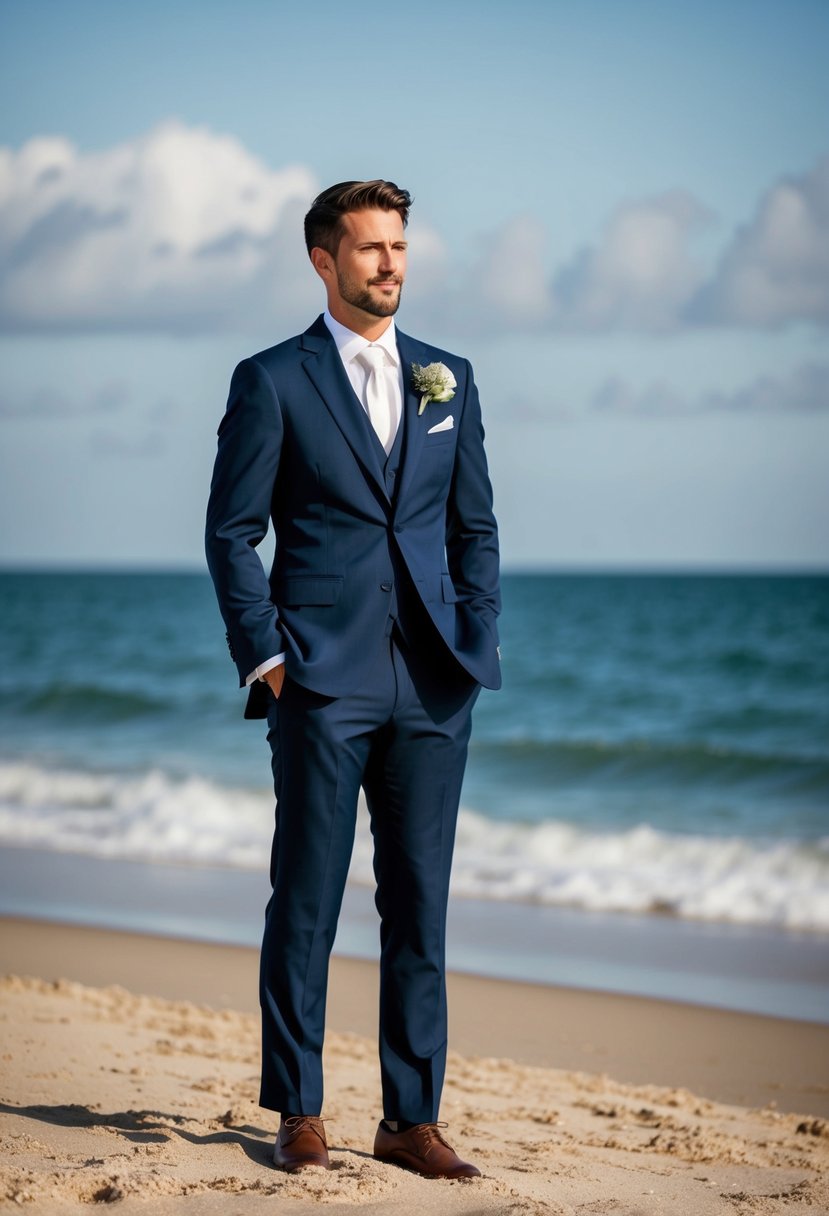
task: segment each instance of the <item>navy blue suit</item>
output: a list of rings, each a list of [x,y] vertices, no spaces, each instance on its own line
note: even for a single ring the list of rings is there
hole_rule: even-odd
[[[278,702],[265,682],[253,681],[244,716],[268,719],[277,810],[260,986],[263,1021],[262,1106],[305,1114],[318,1113],[322,1100],[321,1059],[328,963],[352,847],[358,790],[364,788],[371,816],[381,929],[380,1055],[385,1117],[427,1122],[437,1119],[446,1048],[444,953],[446,905],[456,818],[474,701],[481,686],[500,686],[496,619],[500,609],[497,537],[477,393],[468,362],[396,331],[405,388],[402,422],[388,458],[348,380],[332,336],[321,316],[305,333],[242,361],[233,373],[226,413],[221,421],[206,524],[206,555],[242,687],[252,669],[280,651],[286,654],[286,679]],[[450,403],[429,403],[418,416],[419,398],[411,383],[411,365],[441,361],[458,381]],[[277,544],[269,578],[255,552],[272,520]],[[451,428],[427,433],[451,413]]]

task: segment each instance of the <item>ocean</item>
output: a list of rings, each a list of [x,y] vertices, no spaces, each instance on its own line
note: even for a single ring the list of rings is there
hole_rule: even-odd
[[[829,575],[505,574],[501,626],[504,688],[479,697],[459,823],[452,885],[456,964],[491,974],[688,999],[829,1021]],[[266,723],[242,720],[243,698],[206,573],[0,572],[0,911],[255,944],[260,934],[273,813]],[[371,911],[371,849],[366,816],[362,810],[338,949],[363,955],[376,951],[376,927]]]

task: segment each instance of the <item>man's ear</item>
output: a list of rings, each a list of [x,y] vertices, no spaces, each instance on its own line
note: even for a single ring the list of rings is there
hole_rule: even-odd
[[[318,246],[316,246],[311,249],[309,256],[313,266],[318,275],[327,283],[334,277],[335,273],[334,261],[329,252]]]

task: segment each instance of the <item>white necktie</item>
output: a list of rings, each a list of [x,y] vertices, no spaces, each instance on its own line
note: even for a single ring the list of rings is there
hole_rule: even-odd
[[[386,375],[386,354],[381,346],[371,345],[364,348],[356,357],[368,373],[364,396],[364,402],[372,425],[387,455],[392,447],[397,427],[392,408]]]

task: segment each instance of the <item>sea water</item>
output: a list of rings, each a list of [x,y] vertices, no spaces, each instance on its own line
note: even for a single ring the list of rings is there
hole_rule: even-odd
[[[589,574],[505,574],[501,620],[503,689],[483,692],[477,704],[453,867],[453,896],[508,918],[518,906],[546,925],[544,909],[565,909],[567,916],[635,917],[693,925],[750,927],[829,942],[829,577],[817,575]],[[274,816],[266,722],[242,719],[245,696],[229,658],[210,580],[202,573],[7,572],[0,574],[0,843],[13,850],[133,863],[257,872],[256,889],[267,864]],[[371,886],[371,844],[363,809],[350,873],[354,889]],[[26,909],[38,907],[37,872],[43,872],[43,908],[48,910],[49,865],[33,868]],[[142,922],[139,897],[134,927],[147,927],[156,905]],[[0,894],[0,910],[20,910],[18,904]]]

